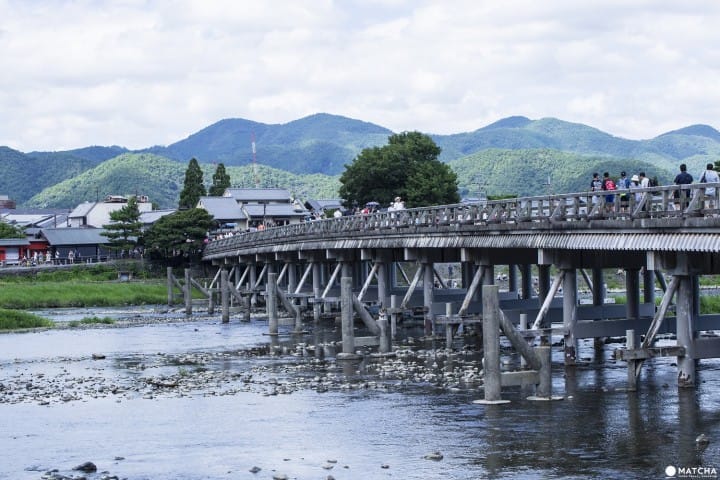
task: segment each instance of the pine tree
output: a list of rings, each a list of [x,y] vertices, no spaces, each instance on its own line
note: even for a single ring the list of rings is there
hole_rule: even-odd
[[[231,187],[231,182],[230,175],[226,173],[226,169],[223,163],[219,163],[214,174],[212,178],[212,184],[209,190],[208,194],[211,196],[222,196],[227,188]]]
[[[132,195],[126,205],[120,209],[110,213],[110,217],[111,223],[102,226],[104,230],[101,235],[106,236],[109,241],[108,248],[115,251],[126,250],[130,251],[137,245],[142,234],[142,224],[140,221],[140,213],[136,198]]]
[[[183,189],[180,194],[179,209],[186,209],[195,208],[201,196],[206,196],[206,190],[203,181],[203,173],[196,159],[192,158],[189,163],[185,176]]]

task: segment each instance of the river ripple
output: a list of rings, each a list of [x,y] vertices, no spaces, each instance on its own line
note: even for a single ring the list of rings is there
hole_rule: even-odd
[[[0,336],[0,479],[40,479],[50,469],[59,469],[56,475],[81,476],[71,468],[92,460],[105,475],[131,479],[267,479],[283,475],[299,479],[334,479],[617,478],[664,478],[666,465],[720,467],[720,361],[701,361],[698,389],[677,391],[676,370],[669,359],[658,359],[644,367],[640,393],[625,393],[625,365],[609,360],[614,344],[597,352],[590,341],[581,343],[582,366],[564,372],[561,350],[554,349],[554,393],[565,399],[555,402],[530,402],[519,388],[505,390],[502,395],[513,402],[502,406],[482,406],[471,402],[481,397],[477,340],[469,337],[460,353],[450,353],[431,343],[403,342],[394,358],[366,357],[361,363],[336,363],[333,354],[340,330],[331,322],[300,336],[283,335],[278,341],[266,336],[266,321],[219,323],[217,316],[199,316],[184,322],[181,315],[150,310],[132,313],[125,328],[70,328]],[[695,440],[701,433],[711,440],[708,446],[699,446]],[[510,366],[517,364],[516,356],[504,355]],[[427,458],[436,452],[442,453],[441,461]],[[86,477],[102,479],[102,472]]]

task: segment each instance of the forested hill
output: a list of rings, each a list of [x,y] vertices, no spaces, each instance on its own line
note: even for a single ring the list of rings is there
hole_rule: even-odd
[[[0,147],[0,164],[2,171],[0,178],[0,194],[8,195],[20,205],[26,202],[32,196],[46,188],[62,181],[76,176],[128,150],[120,147],[90,147],[76,150],[57,152],[32,152],[27,154],[5,147]]]
[[[251,142],[255,138],[257,163],[268,175],[261,175],[261,186],[279,185],[305,195],[319,196],[337,182],[337,177],[364,148],[385,145],[392,131],[379,125],[335,115],[320,113],[283,124],[266,124],[243,119],[224,119],[168,146],[158,146],[133,152],[121,147],[88,147],[69,151],[24,153],[0,146],[0,164],[4,168],[0,180],[0,194],[8,195],[21,206],[70,206],[109,194],[125,194],[140,191],[163,201],[158,203],[164,207],[174,206],[177,198],[169,186],[181,181],[188,160],[194,156],[208,172],[218,163],[244,169],[235,171],[232,183],[254,185],[247,169],[253,161]],[[473,131],[449,135],[429,134],[442,149],[441,160],[449,163],[459,174],[461,196],[476,190],[478,181],[486,184],[488,192],[511,193],[545,193],[548,174],[557,191],[569,191],[575,184],[584,188],[586,174],[607,169],[615,175],[622,169],[632,172],[641,169],[668,182],[680,163],[687,163],[691,173],[697,177],[707,163],[720,159],[720,132],[707,125],[692,125],[645,140],[624,139],[585,125],[549,118],[535,120],[516,116],[503,119]],[[139,175],[136,185],[116,180],[133,178],[124,162],[131,162],[135,171],[143,171],[138,163],[157,156],[173,162],[177,177],[166,177],[167,188],[158,185],[154,175]],[[519,162],[528,162],[529,177],[519,173],[522,169]],[[309,180],[304,177],[308,175],[318,175]]]
[[[284,124],[270,125],[242,119],[228,119],[222,120],[180,141],[165,147],[152,147],[146,151],[184,162],[194,157],[200,162],[222,162],[227,166],[237,166],[251,164],[253,159],[251,144],[255,138],[257,162],[294,173],[324,173],[334,175],[343,172],[345,164],[351,162],[363,148],[385,144],[392,132],[385,128],[369,123],[329,114],[316,114]]]

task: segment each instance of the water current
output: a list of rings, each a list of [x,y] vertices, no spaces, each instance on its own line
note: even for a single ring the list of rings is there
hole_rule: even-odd
[[[0,480],[36,480],[55,468],[56,474],[86,478],[171,479],[319,479],[640,478],[668,478],[668,466],[679,468],[702,467],[710,479],[720,463],[720,360],[704,360],[698,364],[698,388],[678,390],[673,359],[657,359],[645,364],[638,392],[626,392],[626,365],[610,358],[618,344],[595,347],[592,341],[582,341],[579,367],[564,369],[560,348],[553,351],[553,393],[563,400],[540,402],[526,400],[527,391],[519,387],[503,389],[504,406],[472,403],[483,396],[473,372],[477,370],[476,351],[457,343],[457,356],[444,351],[444,339],[433,343],[404,342],[397,357],[367,357],[359,363],[336,362],[328,342],[339,339],[339,328],[331,321],[302,335],[267,337],[267,321],[220,323],[218,317],[198,316],[189,321],[142,322],[122,328],[72,328],[0,335]],[[88,315],[88,311],[43,312],[61,322]],[[82,474],[71,469],[89,460],[98,466],[98,473]],[[151,309],[131,313],[139,319],[159,316]],[[518,360],[506,351],[504,362],[511,368]],[[442,372],[463,371],[448,381]],[[702,433],[709,444],[695,441]],[[92,311],[100,316],[120,314]]]

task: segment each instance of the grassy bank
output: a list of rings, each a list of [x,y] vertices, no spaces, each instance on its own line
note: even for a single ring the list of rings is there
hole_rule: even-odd
[[[133,272],[135,278],[144,278],[127,282],[117,281],[119,269],[132,272],[133,265],[99,265],[91,268],[51,269],[27,276],[0,276],[0,308],[13,309],[37,309],[48,308],[139,305],[165,303],[167,299],[167,287],[164,279],[151,279],[139,271]]]
[[[72,307],[111,306],[136,305],[165,303],[167,299],[167,288],[165,283],[158,281],[128,282],[83,282],[72,281],[68,282],[0,283],[0,308],[26,309]]]
[[[0,330],[7,330],[31,328],[46,327],[51,327],[55,324],[50,320],[40,317],[36,315],[20,311],[12,310],[0,309]]]

